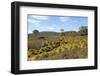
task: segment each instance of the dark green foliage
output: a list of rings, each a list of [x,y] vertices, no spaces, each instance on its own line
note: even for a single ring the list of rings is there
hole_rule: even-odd
[[[39,31],[37,30],[33,30],[33,34],[36,35],[40,34],[39,33]]]
[[[46,37],[38,37],[38,39],[44,39],[45,41]]]
[[[81,26],[79,29],[80,36],[81,34],[83,36],[88,34],[88,30],[87,26]]]

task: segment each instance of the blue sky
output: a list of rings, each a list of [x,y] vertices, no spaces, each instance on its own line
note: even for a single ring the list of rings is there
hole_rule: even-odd
[[[28,15],[28,33],[32,33],[33,29],[34,31],[35,29],[41,31],[39,32],[44,31],[51,31],[60,32],[60,29],[64,29],[64,31],[78,31],[80,26],[88,26],[88,17],[73,16],[50,16],[36,15]]]

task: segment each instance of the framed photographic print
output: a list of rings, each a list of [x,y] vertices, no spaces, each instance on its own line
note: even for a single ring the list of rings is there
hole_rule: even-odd
[[[55,4],[41,3],[21,2],[12,2],[11,5],[11,36],[12,40],[11,45],[11,72],[14,74],[36,73],[64,71],[81,70],[97,69],[97,7],[95,6],[91,6],[71,5]]]

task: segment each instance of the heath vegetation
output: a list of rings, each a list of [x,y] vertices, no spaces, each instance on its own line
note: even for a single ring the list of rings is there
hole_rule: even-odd
[[[74,31],[64,31],[64,29],[59,30],[62,32],[40,32],[37,30],[33,30],[33,33],[29,34],[28,35],[28,61],[37,60],[50,60],[65,59],[74,59],[87,58],[88,56],[88,42],[87,44],[88,40],[87,35],[88,35],[87,30],[88,32],[87,26],[82,26],[80,27],[78,32]]]

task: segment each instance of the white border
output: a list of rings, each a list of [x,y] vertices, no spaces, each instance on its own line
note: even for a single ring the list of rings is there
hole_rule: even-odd
[[[93,66],[94,64],[94,11],[86,10],[81,10],[65,9],[50,8],[36,7],[24,7],[26,6],[22,7],[21,5],[20,10],[20,70],[38,69],[51,68],[69,67],[73,67],[86,66]],[[46,60],[40,61],[27,61],[27,14],[34,14],[49,15],[53,15],[68,16],[87,16],[88,18],[88,59],[73,59],[57,60],[48,60],[44,61]]]

